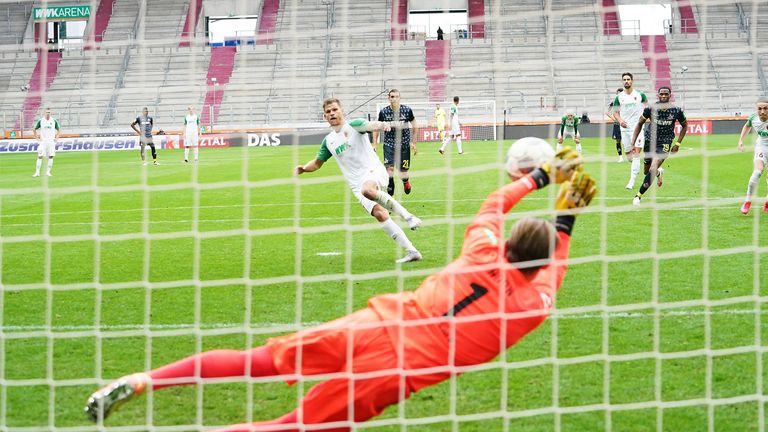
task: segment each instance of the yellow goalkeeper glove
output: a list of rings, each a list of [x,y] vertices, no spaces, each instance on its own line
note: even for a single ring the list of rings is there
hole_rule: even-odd
[[[597,192],[594,179],[587,173],[583,172],[574,172],[570,180],[563,183],[558,193],[555,205],[556,210],[564,210],[577,209],[585,207],[591,202]]]
[[[568,147],[564,147],[556,154],[554,160],[543,163],[541,169],[546,172],[555,183],[562,183],[570,179],[575,172],[583,170],[582,169],[583,160],[577,152]]]

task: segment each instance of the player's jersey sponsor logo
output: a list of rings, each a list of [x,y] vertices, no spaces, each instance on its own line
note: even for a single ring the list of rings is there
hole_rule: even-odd
[[[337,146],[334,150],[334,155],[338,156],[339,155],[343,152],[347,150],[349,148],[348,143],[342,143],[341,145]]]

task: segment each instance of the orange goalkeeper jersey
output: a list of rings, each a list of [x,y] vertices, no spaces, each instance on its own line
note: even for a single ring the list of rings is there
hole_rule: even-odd
[[[410,388],[414,391],[450,377],[452,366],[467,366],[488,362],[533,330],[545,320],[552,306],[554,295],[560,286],[566,269],[570,235],[559,232],[553,261],[540,269],[533,280],[528,281],[519,270],[508,263],[505,257],[504,215],[528,193],[536,189],[536,185],[529,175],[492,193],[482,205],[477,215],[466,231],[461,255],[443,270],[426,278],[415,292],[404,292],[373,297],[368,305],[378,313],[385,325],[407,375]]]

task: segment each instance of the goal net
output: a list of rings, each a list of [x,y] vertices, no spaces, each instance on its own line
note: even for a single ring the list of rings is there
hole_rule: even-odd
[[[86,431],[155,432],[206,431],[279,418],[297,408],[313,386],[329,379],[365,380],[378,375],[351,369],[354,335],[339,337],[321,353],[340,360],[336,373],[260,376],[258,364],[248,362],[241,371],[192,361],[192,380],[179,376],[162,381],[171,387],[149,391],[94,423],[83,412],[89,395],[124,375],[156,369],[202,353],[217,351],[229,360],[274,338],[317,327],[367,307],[372,297],[415,291],[425,279],[443,270],[461,254],[465,233],[488,194],[509,183],[504,158],[514,139],[535,135],[555,146],[563,115],[575,113],[585,171],[595,178],[600,193],[576,218],[565,277],[547,320],[491,361],[472,367],[446,366],[447,380],[406,396],[413,370],[394,365],[401,400],[368,421],[345,420],[320,427],[364,431],[766,431],[766,317],[768,293],[767,173],[759,172],[760,148],[755,153],[758,97],[768,94],[768,17],[764,1],[706,0],[651,2],[670,16],[647,31],[643,10],[624,9],[624,1],[539,0],[499,1],[262,0],[77,1],[72,4],[0,0],[0,116],[4,133],[0,145],[0,432]],[[424,259],[399,265],[408,248],[396,227],[379,221],[389,212],[365,210],[336,163],[347,142],[334,141],[323,115],[323,99],[337,97],[349,118],[376,117],[392,87],[413,110],[420,130],[406,177],[394,171],[392,197],[422,221],[419,229],[394,206],[390,217]],[[634,166],[606,114],[629,71],[637,103],[655,106],[659,87],[671,87],[671,104],[685,110],[686,135],[636,202],[645,178],[643,162]],[[499,241],[505,241],[515,222],[527,217],[554,220],[557,185],[527,195],[509,212]],[[441,151],[434,116],[436,101],[447,112],[458,95],[464,152]],[[61,128],[54,159],[38,158],[33,129],[48,107]],[[324,410],[343,405],[361,394],[351,387],[319,401]],[[295,168],[331,154],[319,170],[296,175]],[[132,126],[153,137],[154,150],[145,147]],[[741,153],[737,146],[745,123],[752,126]],[[199,149],[187,148],[191,142],[200,115]],[[361,407],[352,405],[342,418],[353,418]],[[299,422],[317,414],[299,410]],[[576,146],[574,137],[565,135],[563,145]],[[298,359],[318,359],[300,349]],[[302,423],[297,430],[324,430]],[[678,116],[674,142],[682,135]]]

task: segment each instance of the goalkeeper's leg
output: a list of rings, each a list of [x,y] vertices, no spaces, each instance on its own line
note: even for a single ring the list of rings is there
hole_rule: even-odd
[[[96,422],[100,418],[106,418],[122,405],[144,393],[148,386],[155,390],[172,386],[196,384],[200,379],[243,376],[259,377],[279,375],[272,356],[268,348],[262,346],[248,351],[216,350],[197,354],[148,372],[125,376],[104,387],[90,396],[85,407],[85,412],[92,421]]]

